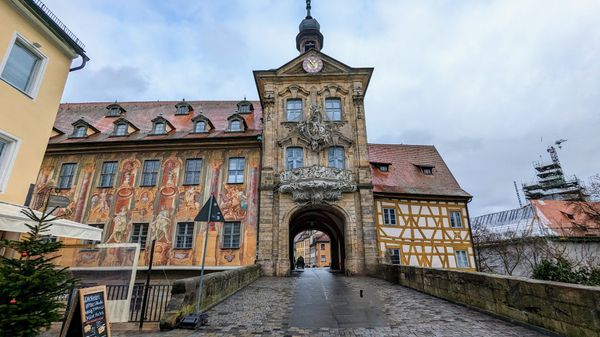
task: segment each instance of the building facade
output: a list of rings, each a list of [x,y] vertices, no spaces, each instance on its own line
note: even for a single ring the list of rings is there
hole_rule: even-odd
[[[0,238],[18,239],[21,233],[29,230],[22,222],[28,220],[19,213],[22,206],[27,203],[30,186],[35,182],[57,112],[58,107],[69,72],[73,70],[81,69],[88,59],[84,50],[84,46],[40,0],[8,0],[0,2],[0,82],[0,171]],[[81,58],[84,64],[70,69],[72,61],[77,58]]]
[[[102,243],[140,243],[143,250],[139,260],[141,265],[147,264],[152,240],[156,240],[153,265],[159,269],[199,269],[203,250],[203,240],[206,227],[194,222],[194,218],[211,194],[217,198],[226,223],[212,223],[208,226],[207,263],[213,269],[223,269],[255,263],[256,252],[258,196],[256,191],[259,183],[261,111],[254,108],[255,102],[182,102],[171,102],[63,104],[60,108],[55,128],[59,134],[50,139],[35,190],[34,207],[42,207],[47,194],[57,189],[72,201],[68,207],[60,209],[57,214],[104,230]],[[115,263],[123,263],[120,258],[91,249],[83,249],[61,254],[62,264],[78,267],[93,267],[111,265],[107,259],[115,259]],[[83,243],[78,240],[66,240],[67,244]]]
[[[293,241],[304,231],[321,231],[329,238],[325,263],[350,275],[372,273],[380,262],[390,262],[429,267],[473,269],[474,265],[467,208],[470,195],[462,190],[435,149],[427,146],[391,146],[368,144],[364,100],[374,68],[351,67],[321,52],[324,40],[317,20],[312,17],[309,8],[296,39],[299,56],[276,69],[253,71],[260,102],[142,102],[65,104],[61,106],[36,188],[41,199],[55,185],[74,202],[62,211],[69,219],[104,227],[104,242],[139,242],[147,246],[151,237],[158,242],[154,259],[163,268],[198,268],[198,258],[202,251],[198,225],[190,222],[201,203],[212,194],[217,195],[226,223],[209,226],[208,265],[215,269],[259,263],[265,275],[288,276],[299,252]],[[79,251],[66,262],[85,260],[92,266],[102,257]],[[192,165],[200,180],[188,185],[189,160],[200,160],[201,168]],[[240,247],[223,246],[232,238],[233,232]],[[190,248],[178,249],[179,241],[192,242]],[[398,258],[389,260],[388,254],[396,250]],[[231,222],[238,222],[240,227],[232,227]],[[148,259],[146,249],[142,262]]]

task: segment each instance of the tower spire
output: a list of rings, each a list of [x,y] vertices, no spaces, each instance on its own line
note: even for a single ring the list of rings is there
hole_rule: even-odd
[[[317,20],[312,17],[311,12],[312,7],[311,4],[311,0],[306,0],[306,10],[307,14],[300,24],[299,28],[299,32],[296,38],[296,45],[299,52],[303,53],[309,50],[314,49],[320,51],[323,46],[323,36],[320,31],[320,25]]]

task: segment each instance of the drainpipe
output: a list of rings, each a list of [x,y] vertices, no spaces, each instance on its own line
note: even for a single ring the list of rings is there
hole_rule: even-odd
[[[473,197],[469,198],[465,204],[465,208],[467,213],[467,217],[469,228],[470,238],[471,244],[473,251],[476,271],[479,272],[481,269],[478,249],[475,247],[473,239],[472,225],[470,220],[472,219],[470,217],[468,204],[471,200],[472,202],[472,198]]]
[[[79,70],[84,68],[87,62],[87,61],[91,60],[84,54],[82,53],[78,55],[80,55],[82,59],[82,63],[79,66],[69,69],[69,72],[71,72]]]
[[[259,180],[257,188],[258,192],[257,213],[257,221],[256,225],[257,231],[256,252],[255,261],[258,262],[259,247],[260,227],[261,193],[262,176],[263,158],[263,143],[264,139],[263,136],[263,132],[256,138],[259,142],[259,154],[260,158],[259,165],[258,180]],[[264,130],[264,124],[263,127]]]

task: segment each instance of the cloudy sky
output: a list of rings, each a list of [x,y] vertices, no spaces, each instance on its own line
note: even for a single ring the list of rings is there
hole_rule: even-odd
[[[435,144],[463,188],[472,194],[471,213],[477,215],[518,206],[513,183],[529,182],[534,178],[532,162],[547,157],[546,147],[558,138],[569,139],[559,154],[566,172],[585,179],[600,170],[600,1],[505,0],[495,1],[313,0],[313,16],[319,20],[325,39],[323,52],[351,66],[371,66],[376,69],[365,99],[370,143]],[[63,98],[64,102],[100,101],[204,99],[258,99],[251,70],[277,68],[296,56],[295,41],[299,23],[305,14],[303,0],[154,1],[118,0],[43,0],[87,46],[87,51],[92,60],[85,69],[71,74]]]

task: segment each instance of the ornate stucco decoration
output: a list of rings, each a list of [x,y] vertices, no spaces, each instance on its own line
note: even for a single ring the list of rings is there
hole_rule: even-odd
[[[313,104],[310,108],[310,113],[307,120],[302,121],[298,123],[297,128],[300,137],[306,141],[312,150],[318,152],[325,147],[331,146],[334,144],[332,135],[336,127],[333,123],[325,121],[319,106]]]
[[[304,167],[286,171],[280,173],[280,184],[279,191],[282,193],[291,193],[294,201],[299,202],[306,202],[319,203],[325,201],[337,201],[341,199],[341,193],[346,192],[354,192],[356,188],[351,171],[337,168],[317,166]]]

